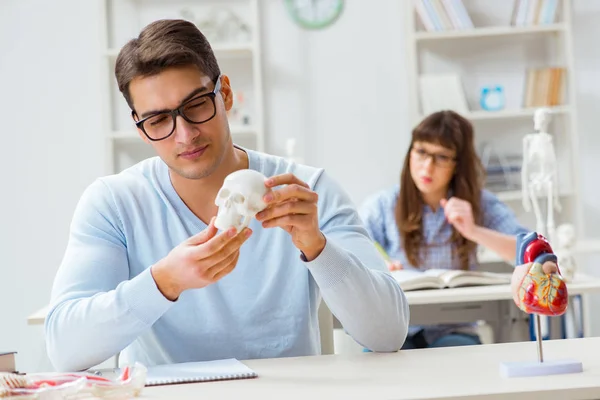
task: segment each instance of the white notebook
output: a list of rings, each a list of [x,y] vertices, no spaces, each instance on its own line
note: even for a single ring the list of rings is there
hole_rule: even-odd
[[[222,380],[244,379],[257,377],[256,373],[244,364],[236,359],[226,359],[222,360],[199,362],[193,362],[153,366],[148,368],[146,380],[146,386],[200,382]]]

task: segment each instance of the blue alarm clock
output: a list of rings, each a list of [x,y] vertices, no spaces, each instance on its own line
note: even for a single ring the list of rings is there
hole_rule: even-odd
[[[482,109],[488,111],[495,111],[502,110],[505,106],[505,99],[504,90],[502,86],[499,85],[495,86],[487,86],[482,88],[481,93],[480,100],[480,104]]]

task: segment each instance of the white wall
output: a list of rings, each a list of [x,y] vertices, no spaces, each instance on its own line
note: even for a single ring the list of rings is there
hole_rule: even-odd
[[[98,32],[97,9],[92,2],[73,0],[38,1],[34,0],[3,0],[0,4],[0,129],[2,136],[0,166],[0,180],[4,185],[0,199],[1,220],[0,229],[1,262],[0,279],[0,350],[18,350],[18,368],[26,370],[43,369],[46,364],[41,327],[27,326],[25,317],[48,302],[52,280],[65,248],[69,222],[76,202],[82,190],[102,170],[100,97]],[[68,13],[77,17],[67,17]]]
[[[333,26],[314,32],[304,30],[293,23],[280,0],[265,0],[264,17],[266,25],[263,31],[267,121],[269,149],[274,152],[283,152],[285,139],[292,136],[298,139],[299,152],[309,164],[325,168],[334,177],[339,180],[357,203],[361,203],[365,196],[398,181],[402,160],[410,136],[407,113],[407,94],[402,90],[408,85],[404,61],[404,8],[400,1],[387,0],[347,1],[342,16]]]
[[[600,149],[600,136],[598,132],[598,113],[600,109],[600,50],[594,38],[598,38],[599,28],[597,22],[600,15],[600,2],[593,0],[581,0],[575,1],[574,46],[574,51],[577,76],[577,99],[579,114],[580,148],[581,184],[583,212],[585,219],[584,233],[593,237],[600,237],[600,188],[598,176],[599,163],[597,155]],[[579,265],[585,272],[600,278],[600,270],[598,266],[598,254],[586,254],[579,257]],[[594,311],[600,308],[600,294],[595,294],[590,297],[591,331],[593,335],[600,336],[600,316]]]
[[[48,301],[53,276],[64,251],[72,211],[83,188],[103,172],[100,70],[99,24],[96,1],[64,0],[1,0],[0,5],[0,117],[3,139],[0,172],[6,185],[0,203],[1,214],[0,243],[3,264],[0,271],[0,349],[17,349],[19,368],[30,371],[47,369],[41,328],[26,325],[26,316]],[[397,182],[410,130],[407,120],[406,78],[402,6],[398,0],[347,0],[343,16],[335,25],[323,31],[307,32],[295,26],[286,13],[281,0],[263,0],[266,110],[269,152],[282,153],[286,137],[298,138],[298,150],[308,163],[324,167],[340,181],[358,204],[370,193]],[[598,167],[594,154],[600,146],[595,115],[600,105],[599,51],[593,40],[599,35],[600,2],[593,0],[575,0],[575,35],[579,96],[582,159],[587,170],[582,170],[588,233],[600,235],[599,190],[593,173]],[[595,321],[595,333],[600,333],[600,321]]]

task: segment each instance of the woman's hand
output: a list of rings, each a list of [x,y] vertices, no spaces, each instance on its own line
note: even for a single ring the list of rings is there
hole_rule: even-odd
[[[388,268],[389,271],[396,271],[404,269],[402,265],[399,261],[393,260],[386,260],[386,264]]]
[[[471,203],[456,197],[452,197],[449,199],[442,199],[439,204],[443,207],[446,218],[451,225],[466,239],[473,240],[474,233],[477,227],[474,221]]]

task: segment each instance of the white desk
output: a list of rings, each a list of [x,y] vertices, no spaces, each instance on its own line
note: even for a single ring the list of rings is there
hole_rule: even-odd
[[[405,293],[410,305],[446,304],[450,303],[469,302],[476,302],[502,300],[508,300],[512,299],[512,295],[510,285],[492,285],[488,286],[476,286],[435,290],[429,290],[407,291]],[[583,274],[577,274],[574,280],[566,285],[570,296],[595,292],[600,292],[600,279]]]
[[[44,307],[38,310],[32,314],[28,317],[27,322],[30,325],[42,325],[46,322],[45,321],[48,311],[48,307],[50,306],[44,306]]]
[[[164,399],[177,400],[202,398],[229,399],[311,399],[315,398],[332,399],[447,399],[465,398],[474,399],[600,399],[600,338],[544,341],[544,352],[546,359],[575,358],[583,362],[584,373],[567,375],[523,378],[502,378],[499,371],[499,364],[504,361],[530,361],[536,358],[535,342],[526,342],[402,351],[395,353],[372,353],[291,358],[254,360],[243,362],[260,375],[255,379],[150,387],[145,387],[139,399]]]
[[[408,301],[411,306],[416,305],[444,304],[466,302],[476,302],[502,300],[510,300],[512,297],[510,285],[492,285],[490,286],[476,286],[448,289],[408,291],[405,292]],[[568,283],[568,291],[570,295],[574,295],[585,294],[595,292],[600,292],[600,278],[597,278],[582,274],[578,274],[573,282]],[[45,306],[28,317],[28,324],[33,325],[43,324],[47,313],[48,306]]]
[[[465,323],[486,320],[494,332],[494,342],[500,342],[529,340],[528,333],[525,337],[518,329],[514,329],[519,323],[526,320],[528,316],[517,308],[513,301],[510,285],[492,285],[488,286],[475,286],[458,288],[408,291],[405,292],[411,311],[410,321],[411,325],[424,325],[448,323]],[[577,274],[574,280],[567,284],[569,296],[582,295],[600,291],[600,279],[582,274]],[[584,316],[584,336],[590,336],[589,324],[590,312],[585,300],[583,304]],[[551,318],[553,335],[560,331],[560,317]],[[334,329],[342,329],[341,323],[334,318]]]
[[[476,286],[450,289],[407,291],[405,293],[411,308],[411,324],[416,325],[469,322],[484,320],[488,321],[494,331],[495,341],[500,342],[506,341],[510,335],[511,325],[506,323],[507,319],[512,318],[515,314],[524,318],[525,314],[519,311],[513,303],[510,285],[495,285],[491,286]],[[573,281],[568,284],[568,291],[571,296],[596,292],[600,292],[600,279],[579,273]],[[28,316],[28,324],[33,325],[44,323],[47,312],[47,306]],[[333,343],[332,333],[328,333],[323,329],[321,331],[324,353],[332,353]],[[331,314],[322,306],[319,311],[320,325],[329,324]],[[590,316],[589,309],[584,301],[584,321],[589,321]],[[584,336],[590,336],[589,323],[584,323]],[[341,328],[339,322],[334,318],[332,327]],[[330,329],[328,325],[322,328]]]

